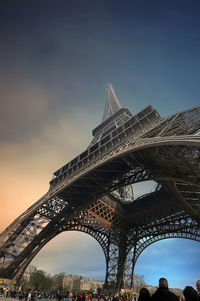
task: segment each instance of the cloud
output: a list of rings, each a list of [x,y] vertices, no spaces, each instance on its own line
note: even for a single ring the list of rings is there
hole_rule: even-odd
[[[155,189],[157,185],[158,184],[154,181],[144,181],[146,182],[142,182],[134,184],[133,185],[134,197],[135,199],[145,194],[155,191]]]
[[[101,280],[105,278],[105,259],[103,251],[100,245],[95,239],[88,235],[84,233],[72,231],[68,231],[60,234],[47,244],[33,260],[31,264],[38,266],[46,271],[54,274],[60,272],[65,272],[68,274],[76,274],[94,278],[101,279]],[[54,259],[59,258],[59,261]]]
[[[27,137],[22,139],[18,138],[7,141],[4,139],[1,140],[0,153],[0,160],[1,168],[0,173],[1,189],[0,193],[1,215],[1,220],[0,229],[3,230],[7,226],[19,215],[42,196],[46,193],[49,188],[49,182],[51,179],[54,171],[61,167],[80,153],[84,151],[92,139],[88,129],[90,127],[89,118],[78,110],[74,110],[73,115],[66,116],[64,111],[61,110],[56,112],[56,118],[36,126],[32,133]],[[20,127],[26,128],[26,124],[24,120],[19,127],[15,126],[17,119],[13,121],[13,131],[19,131]],[[8,127],[12,128],[8,121]],[[15,111],[12,107],[11,112]],[[35,113],[37,116],[37,109]]]
[[[51,96],[44,90],[38,85],[24,79],[16,76],[17,79],[7,78],[0,82],[1,98],[0,125],[0,137],[1,141],[9,142],[10,141],[23,141],[27,138],[34,133],[34,131],[38,130],[45,115],[47,115],[49,103]]]

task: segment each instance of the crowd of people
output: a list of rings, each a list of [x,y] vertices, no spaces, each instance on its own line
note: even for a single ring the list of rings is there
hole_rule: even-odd
[[[183,296],[179,297],[169,290],[168,286],[168,282],[166,278],[160,278],[159,281],[159,286],[157,290],[151,296],[147,288],[141,288],[140,291],[138,301],[151,301],[149,300],[156,301],[200,301],[200,280],[196,281],[196,286],[197,290],[190,286],[186,286],[184,290],[183,291]]]
[[[92,300],[99,301],[136,301],[134,300],[141,301],[196,301],[200,301],[200,280],[196,281],[196,286],[197,290],[190,286],[186,286],[183,291],[183,296],[178,296],[169,290],[167,278],[159,278],[159,285],[156,291],[151,295],[147,288],[144,287],[140,289],[139,296],[135,298],[135,297],[131,298],[124,295],[120,295],[116,294],[112,295],[111,294],[107,295],[98,295],[94,296],[90,294],[72,294],[70,298],[68,294],[63,294],[59,293],[53,294],[41,294],[38,292],[22,292],[10,291],[6,289],[0,289],[0,296],[7,298],[9,297],[19,299],[17,300],[34,301],[40,301],[40,299],[56,299],[59,301],[94,301]]]

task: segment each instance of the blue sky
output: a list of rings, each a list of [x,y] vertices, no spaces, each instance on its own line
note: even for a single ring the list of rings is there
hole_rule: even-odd
[[[200,87],[199,81],[200,65],[200,1],[172,0],[164,1],[132,0],[122,1],[116,0],[54,1],[50,0],[20,1],[5,1],[1,2],[0,19],[0,37],[1,41],[0,54],[0,155],[1,169],[0,173],[1,187],[0,197],[1,205],[1,221],[0,225],[1,231],[48,190],[52,173],[85,149],[92,139],[91,131],[100,123],[103,114],[105,98],[104,86],[111,81],[123,107],[127,108],[134,114],[150,104],[157,109],[163,117],[199,105]],[[189,284],[194,285],[200,269],[198,261],[199,244],[197,242],[177,240],[166,241],[151,246],[143,252],[136,266],[136,273],[144,274],[147,284],[156,284],[160,274],[168,277],[170,285],[174,287],[183,287]],[[65,232],[66,237],[62,239],[62,235],[51,242],[41,252],[36,259],[39,267],[53,273],[63,268],[65,272],[80,274],[87,273],[95,278],[104,279],[104,261],[101,249],[92,238],[83,239],[79,244],[79,237],[72,238]],[[68,252],[73,240],[75,240],[74,250],[89,247],[88,251],[98,255],[100,259],[94,260],[84,266],[84,270],[79,272],[76,263],[81,255],[76,255],[72,252],[71,258]],[[55,251],[58,246],[63,255],[55,260]],[[50,261],[44,266],[44,257]],[[67,262],[73,263],[69,268]]]

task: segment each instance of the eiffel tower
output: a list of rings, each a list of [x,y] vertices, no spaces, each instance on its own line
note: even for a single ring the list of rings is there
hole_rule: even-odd
[[[107,84],[106,89],[106,99],[105,108],[101,124],[92,131],[93,139],[87,149],[61,168],[54,172],[48,192],[22,214],[7,228],[0,234],[0,277],[11,279],[18,286],[25,270],[37,253],[53,238],[61,232],[70,230],[81,231],[90,235],[98,241],[103,250],[106,262],[105,281],[104,288],[111,287],[118,291],[125,286],[133,287],[134,279],[134,267],[139,256],[145,248],[157,241],[168,238],[185,238],[200,241],[200,107],[198,107],[163,118],[161,118],[157,110],[150,105],[134,116],[126,109],[122,107],[111,84]],[[134,184],[153,180],[156,184],[154,191],[134,199]]]

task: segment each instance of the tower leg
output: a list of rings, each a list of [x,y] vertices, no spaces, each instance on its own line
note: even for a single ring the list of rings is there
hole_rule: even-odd
[[[104,287],[106,289],[110,289],[115,290],[116,284],[116,280],[117,268],[118,264],[119,250],[118,246],[114,245],[114,244],[109,242],[108,247],[108,254],[106,257],[106,274],[105,278]]]
[[[125,266],[127,255],[127,243],[128,233],[127,229],[123,229],[120,234],[119,239],[119,249],[118,264],[118,268],[116,278],[116,289],[119,293],[120,290],[125,288],[124,285],[125,285],[124,281],[125,273]]]

